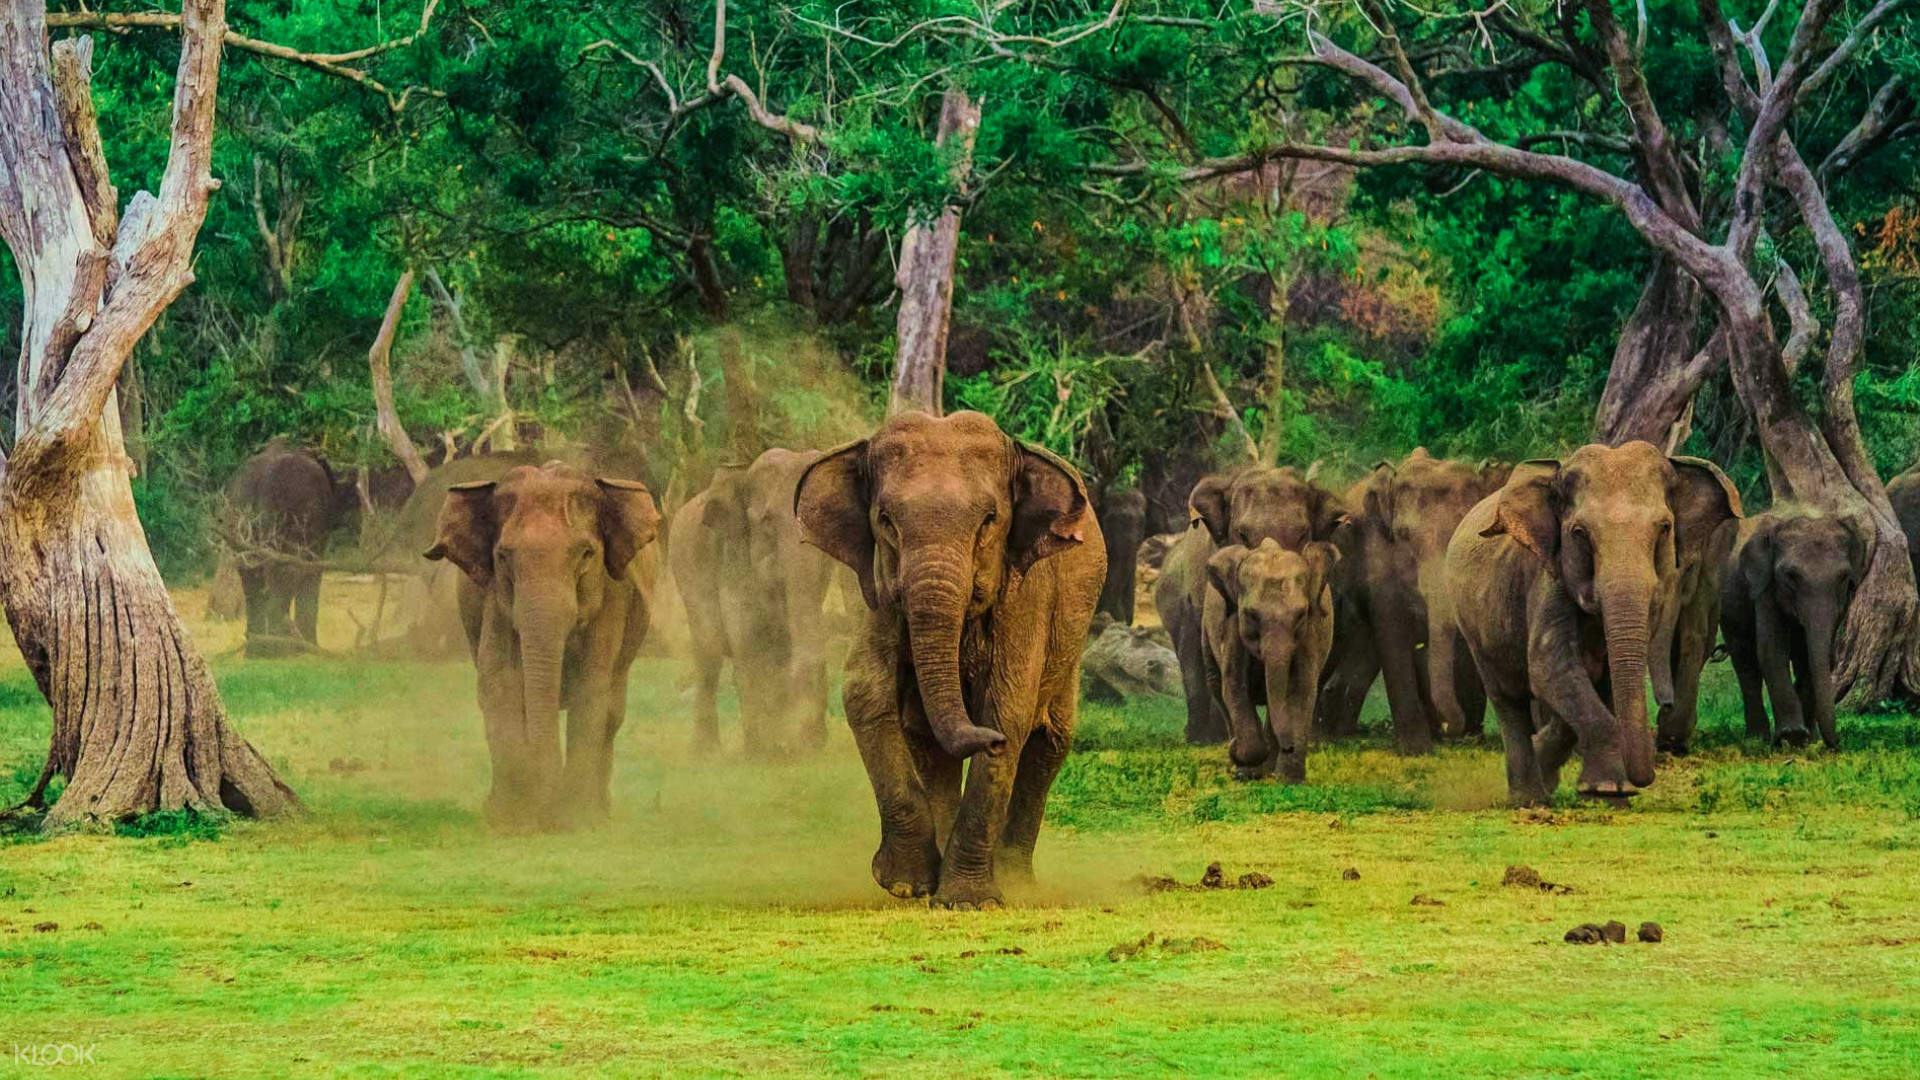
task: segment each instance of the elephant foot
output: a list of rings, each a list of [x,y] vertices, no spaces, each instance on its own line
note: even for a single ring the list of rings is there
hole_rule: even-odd
[[[1524,809],[1545,808],[1549,806],[1550,800],[1546,793],[1536,791],[1511,791],[1505,803],[1511,809]]]
[[[1004,906],[1004,898],[996,883],[991,878],[983,879],[968,878],[959,880],[943,879],[932,900],[933,906],[957,911],[996,910]]]
[[[996,878],[1017,886],[1031,886],[1034,881],[1033,862],[1033,851],[1013,848],[1003,848],[996,857],[995,870]]]
[[[1234,765],[1233,776],[1236,781],[1251,782],[1265,779],[1274,776],[1275,768],[1273,761],[1267,761],[1251,765]]]
[[[1583,775],[1579,782],[1577,789],[1580,795],[1609,801],[1617,799],[1623,801],[1619,804],[1624,806],[1624,801],[1639,793],[1639,789],[1625,779],[1612,779],[1590,778]]]
[[[902,900],[930,896],[937,886],[940,855],[930,835],[920,844],[884,839],[872,860],[872,874],[877,884],[893,896]]]
[[[1304,762],[1294,764],[1283,763],[1276,772],[1276,778],[1279,783],[1287,785],[1301,785],[1307,782],[1306,772]]]
[[[1657,751],[1677,757],[1683,757],[1690,754],[1690,744],[1688,740],[1676,737],[1659,739],[1656,743]]]
[[[1777,745],[1796,748],[1805,746],[1811,737],[1811,733],[1803,726],[1782,727],[1775,733],[1774,740]]]

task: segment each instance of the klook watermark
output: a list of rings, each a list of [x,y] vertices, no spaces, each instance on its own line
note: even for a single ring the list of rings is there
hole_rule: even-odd
[[[16,1066],[49,1067],[95,1065],[96,1044],[51,1043],[27,1045],[15,1043],[13,1061]]]

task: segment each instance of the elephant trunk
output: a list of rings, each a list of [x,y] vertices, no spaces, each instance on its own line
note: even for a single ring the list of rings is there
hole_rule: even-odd
[[[1838,744],[1835,723],[1835,698],[1832,668],[1833,647],[1838,627],[1845,610],[1844,605],[1825,603],[1811,613],[1804,628],[1807,648],[1813,717],[1808,718],[1815,724],[1824,742],[1831,746]]]
[[[1454,621],[1448,608],[1435,597],[1428,600],[1427,657],[1428,686],[1432,701],[1446,735],[1457,738],[1467,734],[1468,719],[1462,706],[1456,681],[1456,647]]]
[[[1654,747],[1646,695],[1647,662],[1654,593],[1653,582],[1628,580],[1611,582],[1599,595],[1605,634],[1609,675],[1619,742],[1628,780],[1637,786],[1650,785],[1654,780]]]
[[[1301,783],[1305,781],[1305,763],[1312,716],[1296,715],[1289,705],[1292,688],[1290,681],[1292,650],[1279,650],[1279,655],[1270,655],[1265,658],[1264,672],[1268,724],[1275,740],[1278,777],[1285,783]]]
[[[1676,700],[1674,658],[1674,643],[1684,594],[1676,593],[1669,605],[1662,605],[1665,609],[1655,613],[1655,621],[1650,632],[1649,655],[1650,674],[1656,703],[1663,709],[1671,707]],[[1684,583],[1676,580],[1675,589]]]
[[[908,580],[904,592],[907,627],[915,676],[926,716],[935,738],[947,753],[962,759],[1005,742],[1004,734],[972,723],[965,706],[960,673],[960,646],[971,582],[965,565],[955,560],[928,561],[939,557],[923,555],[921,564]]]
[[[562,698],[562,669],[566,644],[576,619],[573,597],[555,592],[523,593],[516,601],[516,626],[519,638],[523,705],[524,772],[528,789],[523,793],[541,813],[549,812],[562,767],[559,721]]]

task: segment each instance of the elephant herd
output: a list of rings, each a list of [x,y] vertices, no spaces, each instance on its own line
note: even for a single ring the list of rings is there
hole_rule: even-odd
[[[1138,496],[1105,500],[1114,530],[1103,531],[1080,473],[1048,450],[1008,437],[984,414],[894,415],[868,437],[830,451],[771,449],[748,465],[722,468],[663,527],[647,486],[577,462],[506,460],[432,492],[432,559],[456,568],[458,622],[474,664],[492,767],[488,820],[507,829],[560,829],[606,816],[613,741],[625,717],[628,673],[655,618],[663,558],[687,612],[697,748],[717,747],[720,671],[733,664],[746,754],[773,758],[820,747],[826,737],[828,598],[838,590],[854,620],[842,706],[880,811],[881,837],[871,873],[884,890],[961,909],[998,905],[1004,879],[1028,877],[1047,796],[1073,742],[1083,646],[1096,606],[1128,615],[1145,506]],[[1867,560],[1865,539],[1846,521],[1790,505],[1747,519],[1729,479],[1711,463],[1632,443],[1509,465],[1438,460],[1421,448],[1337,493],[1292,468],[1250,467],[1200,480],[1188,499],[1192,526],[1167,550],[1153,597],[1182,667],[1188,741],[1225,744],[1237,778],[1305,782],[1308,745],[1355,733],[1362,701],[1383,680],[1396,748],[1407,754],[1481,732],[1489,704],[1500,725],[1511,801],[1544,802],[1576,749],[1581,794],[1621,801],[1654,781],[1655,752],[1688,752],[1701,669],[1722,634],[1742,688],[1748,732],[1796,744],[1817,735],[1834,745],[1833,641]],[[336,482],[286,459],[284,448],[234,481],[235,494],[310,487],[319,505],[338,505]],[[274,599],[257,572],[249,580],[249,615],[308,634],[312,593],[306,576],[288,576]],[[1920,511],[1920,478],[1895,496]]]
[[[1376,679],[1384,678],[1396,747],[1403,753],[1424,753],[1437,738],[1477,735],[1489,703],[1500,725],[1511,802],[1524,805],[1548,800],[1571,753],[1580,752],[1579,793],[1618,801],[1654,782],[1656,750],[1685,755],[1693,739],[1700,674],[1721,635],[1740,682],[1748,734],[1797,745],[1817,736],[1835,747],[1833,666],[1835,639],[1866,568],[1867,544],[1859,529],[1844,519],[1790,504],[1747,519],[1734,486],[1715,465],[1636,442],[1509,466],[1443,461],[1419,449],[1399,463],[1385,463],[1338,496],[1289,468],[1253,467],[1200,482],[1189,501],[1195,524],[1167,554],[1154,599],[1181,662],[1187,701],[1187,737],[1198,744],[1225,741],[1237,776],[1303,782],[1307,741],[1352,734],[1361,704]],[[1920,477],[1889,489],[1920,516]],[[1659,712],[1651,716],[1645,691],[1650,681]]]

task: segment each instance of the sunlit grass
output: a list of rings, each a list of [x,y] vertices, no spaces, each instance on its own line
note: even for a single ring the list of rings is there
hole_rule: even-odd
[[[215,667],[235,721],[308,801],[305,818],[271,824],[148,820],[112,836],[13,836],[0,850],[0,1068],[14,1041],[95,1043],[98,1076],[774,1075],[996,1076],[1908,1076],[1920,1051],[1920,757],[1909,716],[1842,717],[1846,751],[1781,753],[1744,744],[1723,668],[1713,668],[1701,754],[1663,767],[1660,782],[1627,811],[1577,803],[1566,790],[1553,813],[1507,812],[1495,742],[1410,760],[1391,754],[1376,703],[1367,739],[1313,753],[1308,788],[1232,782],[1221,751],[1181,746],[1179,703],[1086,709],[1080,747],[1060,777],[1040,853],[1040,885],[1000,913],[945,913],[888,899],[867,877],[876,816],[851,739],[838,726],[821,756],[772,766],[694,757],[676,663],[643,658],[617,763],[615,820],[600,831],[544,839],[491,836],[477,817],[488,766],[466,665],[224,660]],[[44,706],[21,673],[0,676],[0,798],[16,798],[37,773],[48,729]],[[1191,883],[1216,859],[1231,878],[1255,870],[1275,879],[1268,889],[1147,893],[1133,879],[1163,873]],[[1568,927],[1607,920],[1660,922],[1666,942],[1607,947],[1563,944]],[[1563,896],[1501,885],[1504,867],[1522,862],[1578,890]],[[1115,963],[1107,950],[1153,933],[1157,940],[1211,938],[1224,950],[1151,947]]]

